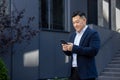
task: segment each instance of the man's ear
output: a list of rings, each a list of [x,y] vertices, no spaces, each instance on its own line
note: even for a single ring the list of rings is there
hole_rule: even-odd
[[[83,19],[86,23],[87,21],[87,20],[84,16]]]

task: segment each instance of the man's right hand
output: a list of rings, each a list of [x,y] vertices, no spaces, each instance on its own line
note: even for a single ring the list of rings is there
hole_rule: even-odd
[[[68,45],[66,44],[62,44],[62,47],[63,51],[68,51]]]

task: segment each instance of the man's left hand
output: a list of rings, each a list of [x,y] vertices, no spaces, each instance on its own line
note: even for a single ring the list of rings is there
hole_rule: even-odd
[[[73,47],[73,43],[68,43],[67,47],[68,51],[72,51]]]

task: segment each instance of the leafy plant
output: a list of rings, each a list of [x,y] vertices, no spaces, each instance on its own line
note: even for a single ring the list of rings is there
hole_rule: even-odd
[[[9,77],[7,73],[8,73],[8,71],[2,59],[0,57],[0,80],[9,80]]]

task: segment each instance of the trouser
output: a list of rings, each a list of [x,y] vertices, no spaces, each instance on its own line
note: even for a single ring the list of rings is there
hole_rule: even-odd
[[[77,67],[72,67],[71,71],[71,75],[69,80],[95,80],[95,78],[85,79],[80,79],[78,72],[78,71]]]

